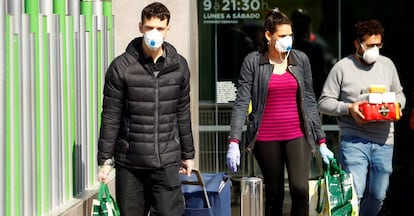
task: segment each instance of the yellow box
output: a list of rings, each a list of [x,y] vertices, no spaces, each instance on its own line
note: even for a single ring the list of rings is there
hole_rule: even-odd
[[[370,85],[369,89],[369,93],[382,93],[386,92],[386,86],[382,85]]]

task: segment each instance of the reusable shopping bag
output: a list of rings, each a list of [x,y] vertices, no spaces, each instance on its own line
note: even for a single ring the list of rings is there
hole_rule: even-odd
[[[316,180],[309,180],[309,189],[310,191],[309,196],[310,202],[309,211],[309,215],[316,216],[358,216],[359,213],[358,200],[353,184],[353,178],[351,173],[347,173],[339,167],[335,158],[330,158],[330,164],[324,167],[324,176]]]
[[[120,216],[120,212],[117,204],[115,200],[111,195],[108,188],[107,184],[102,182],[100,185],[97,197],[97,199],[93,199],[92,203],[91,216]]]
[[[319,179],[313,179],[309,180],[309,216],[329,216],[329,208],[324,208],[325,204],[327,201],[326,189],[325,182],[324,178],[320,177]]]

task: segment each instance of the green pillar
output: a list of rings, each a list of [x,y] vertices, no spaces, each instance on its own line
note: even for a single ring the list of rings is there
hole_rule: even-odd
[[[35,82],[35,125],[36,129],[35,133],[36,139],[35,143],[36,147],[36,156],[35,162],[37,171],[43,170],[42,162],[43,154],[42,141],[42,137],[48,137],[47,133],[43,126],[45,121],[40,118],[45,112],[42,108],[41,95],[42,90],[41,79],[42,78],[40,68],[40,56],[42,55],[39,50],[40,50],[40,41],[39,18],[39,0],[25,0],[25,13],[29,14],[30,24],[30,30],[33,34],[34,40],[34,52],[36,53],[34,58]],[[45,178],[40,172],[36,177],[36,204],[37,214],[40,216],[45,208],[45,204],[44,193],[46,193],[47,189],[43,188],[42,183]]]
[[[88,153],[88,167],[89,175],[89,180],[88,184],[90,185],[94,184],[95,180],[95,170],[94,165],[96,160],[95,147],[95,133],[94,126],[96,109],[96,105],[93,100],[94,94],[96,91],[94,83],[94,72],[95,68],[94,61],[94,43],[93,20],[93,7],[94,1],[88,0],[84,0],[80,2],[80,12],[85,18],[85,31],[89,33],[89,38],[85,39],[89,41],[89,68],[87,68],[88,75],[89,79],[88,88],[88,94],[90,105],[87,111],[88,124],[87,129],[89,135],[88,146],[90,150]]]

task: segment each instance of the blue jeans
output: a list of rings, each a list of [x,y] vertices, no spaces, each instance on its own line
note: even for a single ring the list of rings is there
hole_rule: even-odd
[[[393,145],[390,145],[372,142],[358,137],[348,136],[342,136],[339,148],[338,159],[344,170],[352,174],[354,179],[354,186],[359,199],[360,209],[360,216],[376,216],[380,209],[383,201],[385,197],[389,182],[389,177],[392,171]]]

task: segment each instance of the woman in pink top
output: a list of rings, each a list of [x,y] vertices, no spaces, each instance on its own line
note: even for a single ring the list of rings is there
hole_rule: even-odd
[[[316,151],[316,143],[325,162],[328,162],[328,157],[333,157],[333,153],[325,145],[326,135],[322,129],[312,84],[312,73],[308,57],[302,51],[291,49],[293,39],[292,32],[292,24],[287,16],[276,8],[268,12],[264,25],[264,34],[267,46],[262,50],[253,52],[246,56],[242,65],[238,82],[238,88],[237,97],[233,107],[229,140],[229,147],[227,153],[227,166],[233,172],[237,172],[237,167],[240,162],[240,151],[239,145],[246,120],[249,105],[251,101],[252,109],[247,118],[247,131],[246,150],[253,153],[260,167],[264,178],[266,199],[265,210],[265,216],[271,216],[282,215],[284,192],[284,170],[286,165],[288,174],[290,194],[292,201],[291,215],[302,216],[307,216],[309,211],[308,181],[311,158]]]

